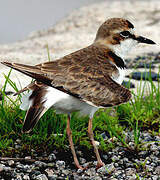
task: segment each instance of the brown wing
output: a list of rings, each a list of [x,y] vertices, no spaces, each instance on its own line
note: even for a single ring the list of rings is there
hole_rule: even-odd
[[[44,63],[34,66],[30,66],[13,63],[14,64],[8,66],[12,67],[34,78],[39,81],[43,82],[43,83],[56,88],[72,95],[80,98],[85,101],[87,101],[97,106],[104,106],[104,107],[116,105],[126,102],[130,99],[131,95],[130,91],[117,83],[113,81],[111,77],[118,73],[115,65],[113,65],[109,59],[110,58],[105,48],[92,45],[64,57],[58,60]]]

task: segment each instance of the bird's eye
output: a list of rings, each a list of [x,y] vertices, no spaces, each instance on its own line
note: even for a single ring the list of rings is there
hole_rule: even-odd
[[[125,37],[125,38],[130,36],[130,32],[128,31],[124,31],[119,34],[124,37]]]

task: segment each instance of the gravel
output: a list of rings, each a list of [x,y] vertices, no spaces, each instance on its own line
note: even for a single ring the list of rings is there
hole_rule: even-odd
[[[83,150],[77,148],[79,152],[79,159],[81,163],[84,167],[87,166],[89,167],[84,171],[77,169],[73,166],[73,159],[71,155],[70,159],[65,159],[65,156],[61,159],[57,152],[56,154],[52,153],[47,155],[48,154],[44,152],[45,155],[44,160],[38,160],[42,158],[37,156],[33,158],[37,160],[36,162],[18,161],[10,159],[4,161],[0,161],[0,179],[13,179],[19,180],[23,179],[28,180],[44,180],[69,179],[73,179],[77,180],[81,179],[102,180],[106,179],[107,180],[127,180],[134,180],[138,177],[141,179],[151,180],[155,179],[156,180],[160,177],[160,136],[154,136],[148,132],[142,132],[140,135],[141,150],[138,152],[133,149],[127,149],[121,145],[117,147],[110,151],[103,152],[102,159],[106,165],[96,170],[96,161],[88,154],[90,158],[89,162],[84,158],[84,154]],[[129,132],[126,131],[125,134],[128,139],[130,144],[133,145],[134,141],[133,131]],[[26,156],[25,159],[31,159]]]

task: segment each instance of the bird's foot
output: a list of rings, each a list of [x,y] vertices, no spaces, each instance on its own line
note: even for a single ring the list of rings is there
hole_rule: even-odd
[[[89,166],[83,167],[79,165],[79,166],[76,167],[82,171],[84,171],[89,168],[87,167]]]
[[[106,165],[101,161],[99,162],[97,162],[96,170],[97,170],[102,167]]]

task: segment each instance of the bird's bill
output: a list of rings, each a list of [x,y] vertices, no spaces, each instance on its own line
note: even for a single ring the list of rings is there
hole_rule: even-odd
[[[135,38],[137,39],[136,40],[140,43],[153,44],[157,44],[155,42],[147,38],[140,36],[139,36]]]

